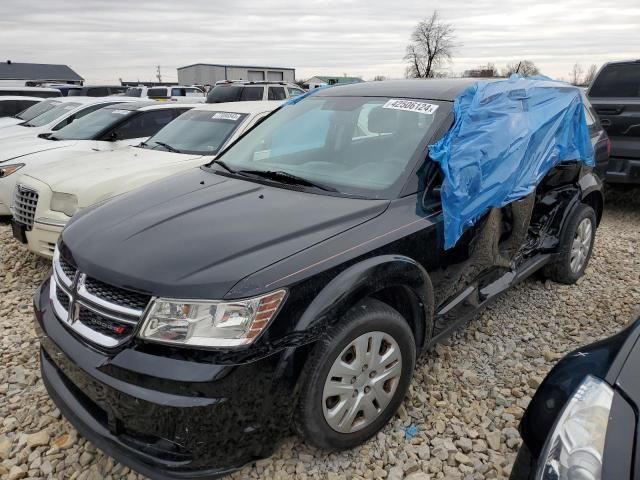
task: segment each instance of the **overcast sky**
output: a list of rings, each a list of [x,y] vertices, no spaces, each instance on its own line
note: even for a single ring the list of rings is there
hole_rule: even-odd
[[[400,79],[404,74],[404,51],[414,24],[437,8],[444,20],[454,25],[459,45],[449,69],[455,73],[493,61],[500,69],[507,63],[525,58],[534,61],[544,73],[556,78],[566,77],[576,61],[585,67],[610,60],[640,57],[640,0],[619,0],[615,2],[596,0],[557,0],[549,2],[530,0],[453,0],[429,2],[414,0],[302,0],[297,2],[269,0],[153,0],[57,0],[52,3],[39,0],[3,1],[0,16],[0,59],[27,62],[68,64],[90,83],[115,82],[120,78],[131,81],[155,79],[156,65],[161,65],[163,81],[176,81],[176,67],[197,63],[215,63],[295,67],[298,79],[320,74],[349,74],[371,79],[377,74]]]

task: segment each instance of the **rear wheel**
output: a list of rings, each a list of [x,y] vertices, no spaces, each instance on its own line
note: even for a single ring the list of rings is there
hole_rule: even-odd
[[[592,254],[595,238],[595,234],[597,222],[594,210],[589,205],[581,204],[576,207],[569,219],[560,241],[559,252],[553,262],[545,266],[544,275],[557,282],[569,284],[575,283],[585,272]]]
[[[302,389],[295,420],[297,430],[311,443],[323,449],[341,449],[352,448],[376,434],[392,417],[400,405],[408,388],[415,364],[416,348],[411,330],[405,319],[395,310],[386,304],[376,300],[369,299],[362,302],[348,312],[340,324],[334,327],[325,339],[320,340],[305,367]]]

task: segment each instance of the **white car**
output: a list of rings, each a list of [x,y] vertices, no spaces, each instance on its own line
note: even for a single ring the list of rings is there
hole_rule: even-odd
[[[180,115],[193,107],[193,105],[162,104],[150,101],[119,103],[102,108],[83,117],[58,131],[33,138],[23,136],[7,138],[0,141],[0,216],[11,215],[10,205],[18,174],[28,173],[32,169],[48,163],[67,158],[69,151],[84,152],[113,150],[132,145],[136,145],[147,139]]]
[[[147,98],[158,101],[166,101],[186,103],[205,103],[206,97],[204,92],[197,87],[183,86],[165,86],[151,87],[141,86],[128,88],[125,95],[130,97]]]
[[[219,152],[279,106],[282,102],[242,102],[199,106],[183,114],[141,145],[109,152],[96,152],[92,153],[68,152],[64,159],[40,167],[20,176],[15,189],[12,208],[14,237],[28,246],[29,250],[46,257],[52,257],[58,237],[69,220],[78,210],[155,181],[211,162]]]
[[[60,104],[61,99],[50,98],[52,99],[44,99],[40,98],[41,101],[27,108],[23,111],[13,116],[0,117],[0,129],[9,126],[17,125],[30,120],[50,110],[54,107]],[[11,97],[0,97],[1,98],[13,98]]]
[[[28,136],[34,138],[41,134],[58,131],[78,119],[92,112],[111,104],[135,101],[135,99],[123,97],[59,97],[59,103],[51,109],[30,120],[14,125],[0,128],[0,139],[18,136]],[[0,151],[1,153],[2,147],[0,142]]]

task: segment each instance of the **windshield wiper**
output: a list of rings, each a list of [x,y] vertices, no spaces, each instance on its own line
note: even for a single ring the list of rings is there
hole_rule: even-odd
[[[222,167],[230,173],[237,173],[236,170],[235,170],[230,167],[224,162],[221,160],[214,159],[214,160],[210,163],[219,165]]]
[[[163,147],[167,150],[174,153],[181,153],[181,151],[164,142],[160,142],[156,141],[155,143]]]
[[[330,192],[340,192],[336,188],[309,180],[305,178],[283,171],[272,171],[250,170],[240,170],[235,173],[250,176],[256,176],[266,178],[278,182],[289,184],[307,186]]]

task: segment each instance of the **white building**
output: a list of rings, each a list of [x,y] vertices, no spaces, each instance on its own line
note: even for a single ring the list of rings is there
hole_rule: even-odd
[[[228,80],[263,81],[276,81],[295,82],[295,69],[290,68],[255,66],[243,66],[211,64],[199,63],[178,68],[178,83],[182,85],[214,85],[217,81]]]

